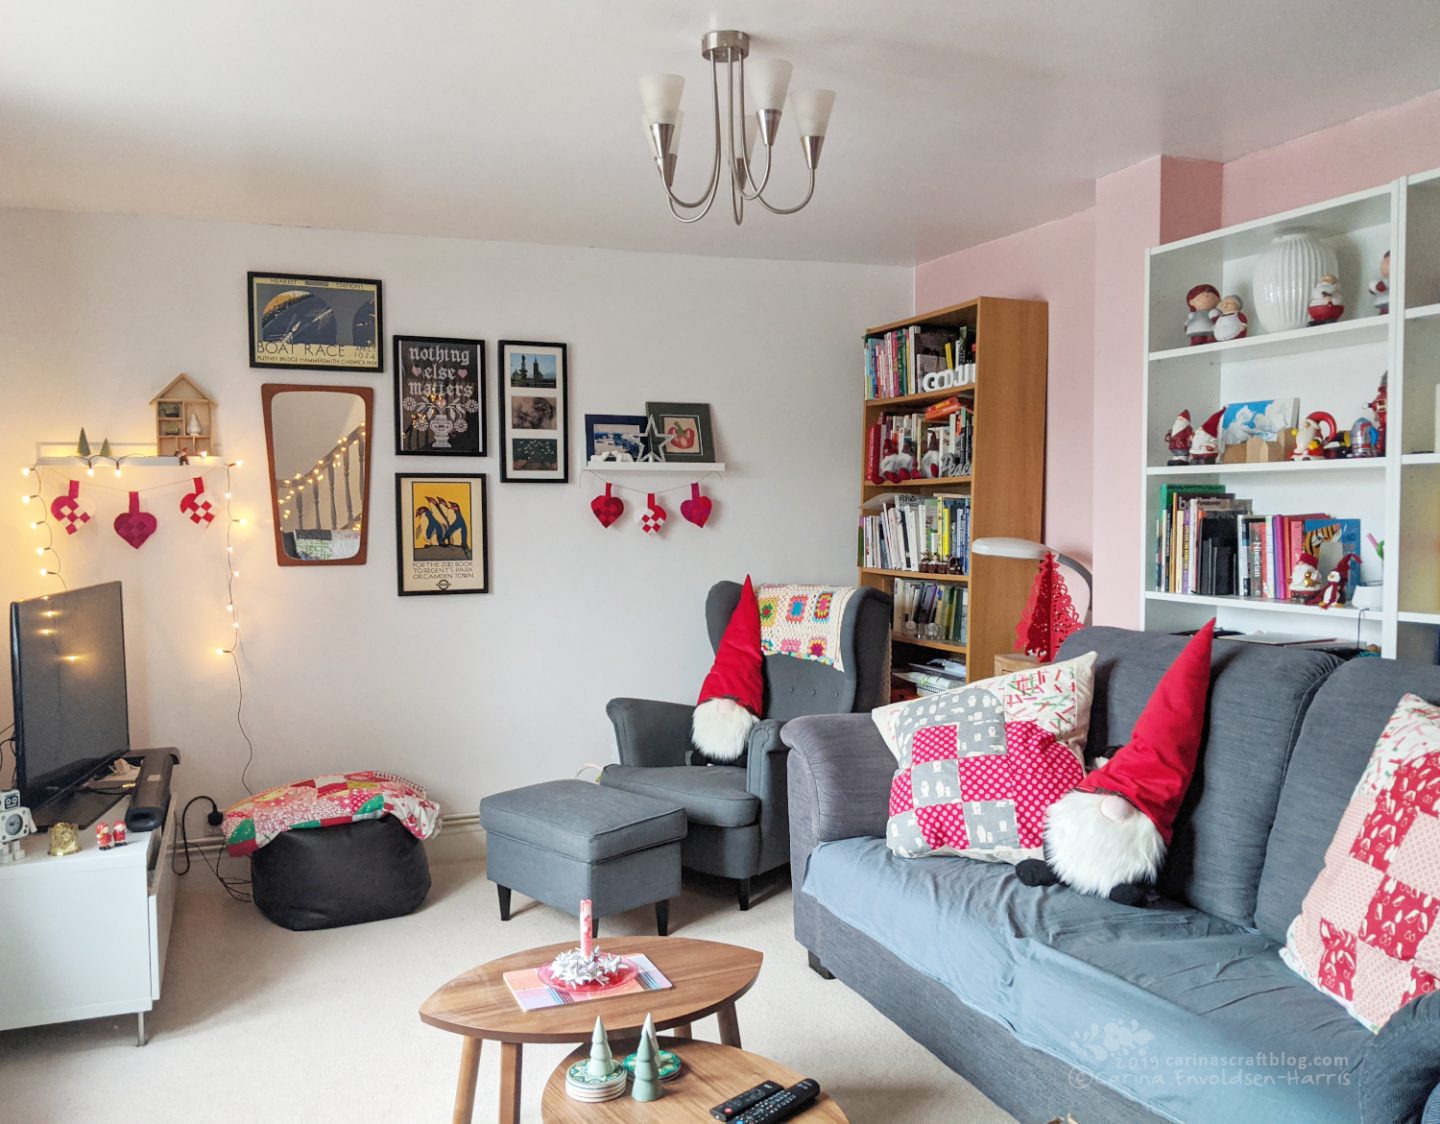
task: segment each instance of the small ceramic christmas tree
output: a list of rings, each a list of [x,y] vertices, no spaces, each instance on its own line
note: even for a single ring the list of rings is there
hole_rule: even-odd
[[[647,1102],[658,1100],[662,1093],[658,1077],[658,1067],[652,1040],[648,1035],[642,1034],[639,1043],[632,1085],[632,1098],[638,1101]]]
[[[1048,552],[1042,559],[1027,605],[1016,631],[1017,643],[1023,651],[1035,656],[1043,663],[1051,662],[1065,639],[1080,627],[1081,623],[1054,554]]]
[[[597,1017],[592,1037],[590,1055],[586,1070],[587,1077],[598,1080],[610,1078],[616,1072],[616,1064],[609,1045],[607,1035],[601,1018]]]
[[[91,455],[91,448],[87,436],[82,426],[77,443],[76,454],[82,457],[87,457]]]
[[[658,1067],[662,1056],[657,1034],[652,1014],[648,1013],[642,1028],[642,1036],[651,1041],[652,1051]]]

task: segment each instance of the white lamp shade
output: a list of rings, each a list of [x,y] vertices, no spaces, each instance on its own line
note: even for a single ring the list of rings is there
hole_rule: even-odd
[[[988,536],[974,540],[972,550],[977,554],[999,557],[1037,560],[1054,551],[1042,543],[1019,538]]]
[[[796,121],[801,137],[825,137],[836,94],[833,90],[820,89],[797,91],[793,93],[790,100],[795,113]]]
[[[780,111],[783,107],[788,90],[793,66],[789,61],[761,59],[746,62],[746,73],[749,95],[755,109],[761,111],[771,110]]]
[[[676,124],[684,85],[683,76],[672,74],[658,74],[642,77],[638,82],[647,121],[652,124]]]

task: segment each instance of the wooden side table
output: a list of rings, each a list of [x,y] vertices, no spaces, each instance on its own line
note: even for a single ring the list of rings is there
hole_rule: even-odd
[[[637,1034],[650,1013],[658,1030],[671,1029],[688,1039],[693,1021],[716,1013],[723,1044],[740,1047],[740,1035],[735,1002],[753,986],[763,959],[761,952],[734,945],[674,937],[637,937],[605,941],[604,950],[621,955],[645,954],[674,985],[671,989],[642,992],[528,1012],[522,1010],[503,980],[504,973],[548,963],[558,953],[574,946],[568,942],[520,952],[473,968],[446,983],[423,1003],[418,1014],[423,1022],[464,1037],[452,1122],[466,1124],[473,1118],[481,1043],[487,1039],[500,1043],[499,1121],[503,1124],[519,1124],[523,1044],[529,1043],[583,1043],[589,1040],[597,1016],[603,1018],[609,1034],[618,1038]]]
[[[998,654],[994,656],[993,667],[993,675],[997,677],[1020,671],[1027,670],[1040,666],[1041,661],[1037,657],[1025,652],[1015,652]]]
[[[662,1047],[678,1052],[683,1067],[679,1077],[664,1085],[661,1099],[651,1102],[636,1102],[628,1095],[601,1104],[572,1101],[565,1093],[566,1073],[571,1065],[589,1056],[588,1045],[576,1050],[555,1068],[544,1090],[541,1109],[544,1124],[681,1124],[708,1119],[709,1109],[768,1079],[787,1087],[806,1077],[764,1057],[730,1046],[684,1039],[661,1038]],[[846,1115],[823,1088],[819,1097],[796,1119],[807,1124],[848,1124]],[[633,1050],[633,1045],[611,1041],[617,1060]]]

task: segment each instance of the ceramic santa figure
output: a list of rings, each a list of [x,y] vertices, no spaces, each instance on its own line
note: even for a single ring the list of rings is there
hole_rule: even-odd
[[[1218,316],[1217,307],[1220,301],[1220,294],[1214,286],[1207,284],[1200,284],[1191,288],[1187,294],[1187,305],[1189,309],[1185,326],[1186,335],[1191,346],[1215,342],[1214,322]]]
[[[1216,307],[1217,316],[1213,326],[1214,340],[1221,342],[1245,337],[1248,331],[1248,320],[1243,311],[1243,301],[1239,296],[1231,294],[1224,297]]]
[[[1189,463],[1189,446],[1194,433],[1188,409],[1184,410],[1175,419],[1166,437],[1169,454],[1168,466],[1185,465]]]
[[[1314,604],[1322,595],[1322,580],[1316,555],[1308,550],[1302,550],[1298,555],[1288,583],[1289,599],[1293,602],[1308,604]]]
[[[1344,311],[1343,297],[1336,275],[1326,273],[1312,289],[1308,304],[1309,326],[1331,323],[1340,319]]]
[[[1047,810],[1043,836],[1045,859],[1025,859],[1016,868],[1017,877],[1028,886],[1061,884],[1126,905],[1142,905],[1161,869],[1172,838],[1175,820],[1197,765],[1209,686],[1214,624],[1213,618],[1193,636],[1160,680],[1136,722],[1129,742]]]
[[[1214,464],[1218,456],[1219,446],[1218,439],[1220,422],[1223,416],[1223,409],[1212,414],[1192,436],[1189,453],[1189,460],[1191,464],[1203,465]]]
[[[711,669],[703,683],[692,719],[692,742],[706,760],[724,763],[734,762],[744,754],[750,731],[763,711],[764,687],[759,608],[751,580],[747,575],[738,601],[724,632]]]
[[[1380,276],[1367,287],[1373,298],[1374,306],[1378,314],[1388,314],[1390,301],[1389,282],[1391,267],[1391,251],[1386,251],[1382,258],[1380,266]]]

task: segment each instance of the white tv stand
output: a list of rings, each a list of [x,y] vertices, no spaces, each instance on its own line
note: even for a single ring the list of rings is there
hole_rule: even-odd
[[[137,1015],[137,1046],[146,1044],[145,1015],[159,998],[174,905],[175,877],[166,850],[167,828],[131,834],[127,846],[100,851],[92,827],[79,831],[79,854],[49,856],[47,833],[39,832],[22,841],[25,859],[0,866],[0,901],[3,905],[3,922],[0,926],[0,965],[4,965],[5,1001],[0,1007],[0,1030],[126,1014]],[[130,800],[122,797],[102,818],[107,822],[123,819]]]

